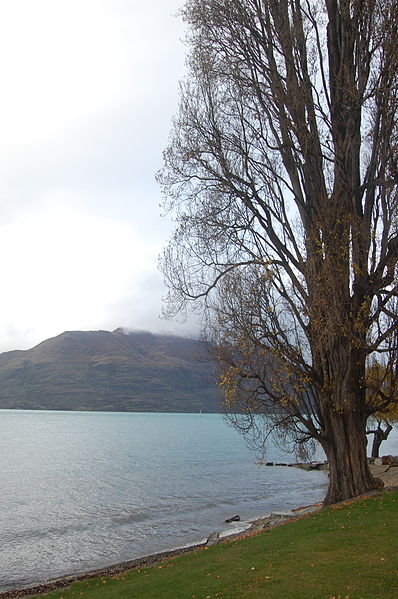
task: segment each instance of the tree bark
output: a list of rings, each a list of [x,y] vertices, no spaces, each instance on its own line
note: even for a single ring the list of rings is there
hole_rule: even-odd
[[[380,479],[374,478],[370,471],[366,451],[366,441],[364,417],[357,412],[343,413],[329,412],[325,429],[325,436],[322,443],[329,465],[329,487],[325,500],[325,504],[331,504],[346,500],[353,497],[365,494],[370,491],[382,487],[383,483]]]

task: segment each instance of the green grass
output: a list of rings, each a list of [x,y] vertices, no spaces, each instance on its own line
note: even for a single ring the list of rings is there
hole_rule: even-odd
[[[54,591],[45,596],[49,599],[166,599],[261,599],[398,599],[398,491],[329,508],[303,518],[251,536],[205,548],[165,561],[159,565],[114,576],[80,581],[65,589]]]

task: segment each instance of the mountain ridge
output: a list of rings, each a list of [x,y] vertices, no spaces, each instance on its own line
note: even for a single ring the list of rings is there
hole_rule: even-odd
[[[45,340],[29,350],[15,350],[0,354],[0,409],[92,410],[97,411],[214,412],[218,411],[219,393],[214,381],[214,373],[210,362],[205,359],[204,343],[195,339],[170,335],[162,335],[141,331],[129,331],[119,328],[112,331],[66,331],[56,336]]]

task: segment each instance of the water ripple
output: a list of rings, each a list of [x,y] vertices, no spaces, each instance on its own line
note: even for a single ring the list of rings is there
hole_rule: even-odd
[[[216,530],[223,530],[226,518],[237,512],[245,520],[267,513],[273,509],[295,507],[302,498],[308,503],[322,498],[326,481],[324,474],[289,468],[272,469],[257,467],[255,454],[249,451],[242,438],[216,415],[168,414],[128,414],[6,411],[0,411],[0,590],[41,581],[48,578],[99,567],[199,540]],[[283,457],[275,451],[270,458],[277,460]]]

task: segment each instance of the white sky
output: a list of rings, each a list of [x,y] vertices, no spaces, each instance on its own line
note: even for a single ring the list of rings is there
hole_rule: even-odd
[[[190,334],[189,326],[161,321],[161,297],[164,293],[161,276],[157,269],[157,258],[172,230],[172,222],[160,217],[160,191],[153,176],[162,164],[162,151],[166,145],[172,117],[178,106],[178,82],[184,75],[183,23],[176,15],[184,0],[5,0],[0,0],[0,277],[0,350],[25,349],[65,330],[113,329],[119,327]]]

